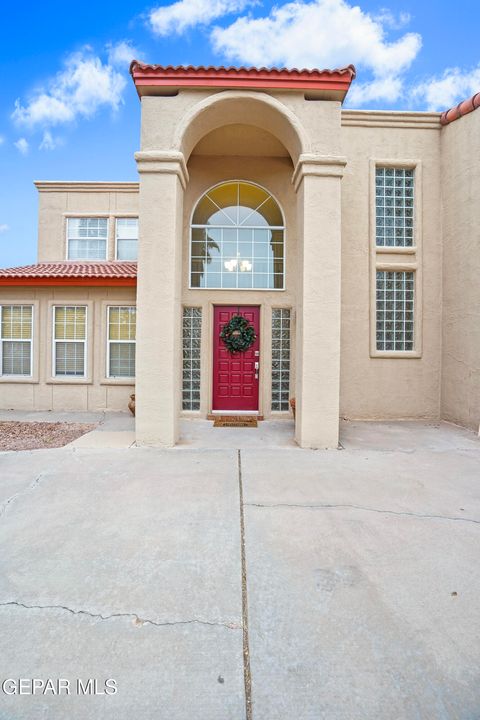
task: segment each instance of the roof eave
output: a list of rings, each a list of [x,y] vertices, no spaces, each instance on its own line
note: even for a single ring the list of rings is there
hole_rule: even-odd
[[[134,60],[129,68],[139,96],[154,95],[171,95],[182,88],[205,89],[278,90],[299,91],[319,98],[343,100],[356,73],[353,65],[337,70],[296,70],[259,68],[167,67],[155,65],[147,65]]]
[[[0,278],[0,286],[5,287],[72,287],[136,287],[137,281],[134,277],[111,278],[79,277],[26,277],[6,276]]]

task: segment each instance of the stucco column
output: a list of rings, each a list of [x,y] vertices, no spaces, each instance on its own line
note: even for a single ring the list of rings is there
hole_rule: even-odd
[[[138,445],[173,446],[177,440],[180,405],[181,341],[181,276],[183,197],[188,175],[183,154],[178,152],[141,151],[135,155],[140,176],[139,211],[139,245],[137,291],[136,397],[136,437]]]
[[[341,290],[341,180],[346,162],[345,158],[302,154],[293,173],[293,181],[297,196],[299,239],[299,279],[297,313],[297,372],[296,395],[296,440],[302,448],[335,448],[338,444],[339,414]]]

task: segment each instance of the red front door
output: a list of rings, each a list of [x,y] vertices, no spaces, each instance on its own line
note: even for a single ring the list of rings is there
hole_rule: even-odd
[[[255,364],[259,362],[259,349],[260,345],[259,330],[260,308],[247,306],[214,306],[213,369],[213,410],[238,411],[258,411],[259,382]],[[223,326],[237,313],[248,319],[255,329],[256,337],[255,342],[246,352],[231,354],[220,337]]]

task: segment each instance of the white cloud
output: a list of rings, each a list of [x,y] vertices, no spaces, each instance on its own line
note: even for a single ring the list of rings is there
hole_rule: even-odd
[[[19,151],[22,155],[27,155],[29,150],[29,145],[28,141],[24,138],[23,137],[14,143],[15,146]]]
[[[40,150],[52,150],[56,148],[60,143],[58,139],[53,137],[50,131],[44,130],[43,137],[39,147]]]
[[[207,25],[216,19],[229,14],[240,12],[250,5],[256,4],[251,0],[179,0],[170,5],[161,6],[151,11],[148,19],[152,30],[156,35],[165,36],[172,34],[181,35],[188,29],[200,25]]]
[[[4,137],[0,135],[0,145],[1,145],[5,142],[5,138]]]
[[[7,224],[0,224],[0,234],[7,232],[10,228],[9,227]]]
[[[415,100],[425,105],[428,110],[445,110],[480,91],[480,63],[476,68],[468,70],[463,70],[457,67],[446,69],[441,77],[433,77],[419,84],[413,88],[412,95]]]
[[[393,22],[391,13],[374,16],[343,0],[295,0],[280,6],[274,7],[268,16],[260,18],[241,17],[225,28],[215,27],[212,31],[212,40],[215,50],[233,60],[258,66],[283,65],[288,67],[315,68],[344,66],[351,63],[373,75],[372,81],[359,86],[355,98],[357,103],[380,99],[397,100],[402,88],[400,77],[412,63],[421,48],[421,36],[416,33],[406,33],[392,43],[388,40],[386,30]]]
[[[116,110],[122,102],[122,97],[126,82],[125,78],[110,65],[102,62],[100,58],[91,54],[89,49],[68,56],[64,69],[51,79],[46,89],[41,89],[23,106],[18,99],[12,117],[19,124],[32,129],[38,126],[48,127],[75,120],[78,117],[92,117],[100,107],[107,106]]]
[[[142,55],[135,46],[132,45],[131,41],[124,41],[126,40],[115,43],[116,44],[109,43],[106,47],[108,54],[108,64],[115,66],[124,66],[128,67],[133,59],[141,59]]]
[[[411,17],[408,12],[400,12],[399,15],[396,15],[386,8],[382,8],[379,13],[374,16],[375,20],[382,23],[384,25],[393,29],[400,29],[404,27],[409,24]]]

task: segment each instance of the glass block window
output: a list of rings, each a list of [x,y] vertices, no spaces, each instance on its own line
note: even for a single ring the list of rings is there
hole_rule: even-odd
[[[117,218],[116,223],[116,259],[120,261],[137,261],[138,230],[138,218]]]
[[[87,308],[83,306],[55,306],[54,311],[54,338],[53,359],[54,375],[58,377],[86,377],[86,357],[87,345],[86,334]]]
[[[277,203],[267,191],[251,183],[239,182],[228,182],[217,186],[205,194],[197,204],[192,220],[191,237],[191,288],[246,289],[284,289],[284,223],[282,213]]]
[[[68,218],[67,223],[67,257],[71,260],[106,260],[107,248],[108,222],[108,218]]]
[[[30,376],[32,372],[32,340],[33,318],[33,307],[29,305],[2,305],[0,309],[0,337],[1,375]]]
[[[272,411],[289,411],[290,365],[290,309],[274,308],[272,311],[272,392],[271,403]]]
[[[113,306],[108,308],[107,374],[108,378],[135,378],[135,351],[136,329],[136,306]]]
[[[414,197],[414,169],[376,167],[376,245],[384,247],[411,247],[413,243]]]
[[[182,394],[182,410],[200,410],[200,368],[202,311],[201,308],[189,307],[183,308],[183,371]]]
[[[380,351],[414,351],[414,273],[402,271],[377,271],[376,276],[376,348]]]

